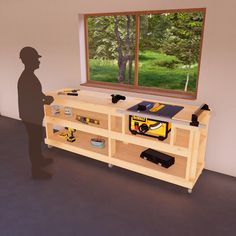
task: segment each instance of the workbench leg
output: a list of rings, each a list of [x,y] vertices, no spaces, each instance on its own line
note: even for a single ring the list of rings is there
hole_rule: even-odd
[[[46,138],[50,138],[53,134],[53,124],[47,123],[45,124],[46,134]]]
[[[192,160],[192,154],[194,146],[194,139],[195,133],[194,131],[190,131],[189,141],[188,146],[189,153],[187,157],[186,171],[185,178],[188,182],[190,178],[190,171]]]
[[[113,157],[115,155],[116,151],[116,140],[109,138],[108,142],[109,144],[107,145],[109,145],[108,150],[109,154],[108,152],[109,157]]]
[[[175,145],[176,140],[176,136],[177,128],[172,124],[170,135],[170,145],[173,146]]]
[[[198,131],[195,131],[194,140],[193,148],[192,157],[190,168],[190,177],[191,179],[195,179],[197,172],[197,168],[199,153],[200,134],[200,133],[199,129]]]
[[[125,134],[126,128],[126,115],[123,115],[122,118],[122,134]]]

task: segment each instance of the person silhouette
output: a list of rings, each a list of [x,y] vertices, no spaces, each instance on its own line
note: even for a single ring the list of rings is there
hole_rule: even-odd
[[[35,49],[27,46],[21,49],[20,54],[20,58],[25,67],[22,73],[19,78],[17,86],[18,90],[18,97],[19,115],[26,129],[28,136],[28,141],[29,155],[31,163],[32,179],[49,179],[53,176],[42,168],[52,163],[53,159],[43,157],[41,146],[43,135],[43,129],[42,124],[44,116],[43,104],[51,104],[54,100],[52,96],[46,96],[42,91],[42,87],[40,82],[34,73],[35,70],[39,68],[40,63],[39,58],[41,57]]]

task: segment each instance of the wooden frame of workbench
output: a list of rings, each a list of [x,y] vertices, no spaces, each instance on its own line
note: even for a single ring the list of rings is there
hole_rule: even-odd
[[[45,143],[50,147],[54,146],[66,150],[103,162],[108,163],[109,167],[116,166],[155,178],[187,188],[189,192],[191,192],[204,167],[205,152],[210,115],[210,111],[203,111],[199,118],[200,124],[198,127],[189,125],[189,121],[191,114],[198,108],[194,106],[185,106],[183,110],[177,114],[171,122],[171,130],[167,139],[163,141],[153,138],[140,135],[134,135],[130,133],[128,126],[129,122],[128,117],[131,113],[126,111],[128,108],[143,100],[138,98],[128,98],[124,101],[112,105],[110,95],[88,91],[80,91],[78,97],[73,97],[58,95],[52,92],[50,95],[54,96],[54,104],[61,106],[61,114],[57,116],[52,114],[50,105],[44,105],[45,115],[46,136]],[[140,153],[148,148],[151,148],[166,153],[175,157],[175,164],[167,169],[143,159],[140,157]],[[55,125],[62,128],[69,127],[76,129],[76,141],[71,143],[58,136],[58,132],[55,132]],[[75,119],[76,114],[83,115],[101,120],[99,125],[91,124],[83,124]],[[90,138],[99,136],[105,140],[105,148],[95,148],[90,145]],[[71,107],[73,112],[72,117],[66,117],[63,113],[63,107]]]

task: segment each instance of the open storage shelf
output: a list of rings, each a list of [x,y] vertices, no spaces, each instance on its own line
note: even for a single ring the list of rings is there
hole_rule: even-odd
[[[114,139],[128,143],[135,144],[133,145],[138,145],[143,147],[150,148],[161,151],[162,152],[166,152],[179,155],[186,156],[188,155],[188,149],[184,147],[171,145],[169,139],[169,138],[163,141],[160,141],[155,138],[138,135],[129,134],[125,134],[111,133],[111,137]]]
[[[67,121],[75,122],[75,121],[79,124],[84,124],[78,120],[77,121],[77,116],[84,117],[88,117],[95,120],[99,120],[99,124],[97,124],[89,123],[90,126],[106,129],[108,129],[108,125],[107,121],[108,119],[106,114],[102,114],[97,112],[87,112],[89,111],[74,108],[59,106],[60,112],[60,113],[55,115],[55,114],[52,113],[52,107],[48,105],[45,105],[45,113],[47,117],[49,117],[61,119]],[[66,115],[65,113],[65,109],[69,109],[67,108],[71,109],[71,115]]]
[[[54,96],[54,103],[50,106],[45,104],[45,117],[46,137],[45,141],[48,146],[53,146],[89,157],[109,164],[110,168],[113,165],[133,171],[178,185],[185,187],[191,192],[204,167],[205,152],[210,112],[204,109],[199,119],[201,126],[191,126],[189,120],[193,112],[199,108],[190,106],[186,106],[183,112],[178,113],[171,123],[171,129],[166,139],[162,141],[155,138],[137,134],[132,134],[129,129],[129,114],[126,109],[137,103],[140,99],[129,98],[117,104],[112,104],[109,96],[103,94],[80,91],[78,97],[72,97],[50,94]],[[141,152],[149,148],[162,152],[175,158],[175,163],[167,169],[163,167],[140,157]],[[60,137],[59,133],[65,131],[65,127],[76,129],[74,135],[76,139],[74,142],[69,142],[66,137]],[[93,147],[90,142],[91,138],[101,138],[105,140],[105,145],[103,148]],[[86,122],[78,120],[78,116],[89,118]],[[56,105],[59,112],[55,112]]]
[[[186,172],[186,166],[187,160],[186,162],[186,157],[182,157],[177,155],[170,154],[175,157],[175,164],[171,166],[168,168],[161,167],[161,166],[151,162],[147,160],[145,160],[140,157],[140,153],[147,149],[147,148],[136,145],[130,144],[124,144],[124,143],[120,141],[116,141],[116,151],[113,157],[115,159],[116,159],[135,165],[137,169],[144,168],[144,169],[148,169],[147,172],[150,170],[152,171],[156,171],[175,176],[183,178],[185,178]],[[168,154],[170,153],[165,153]]]
[[[80,154],[85,155],[91,156],[91,158],[96,159],[107,162],[108,152],[108,138],[100,136],[99,137],[105,140],[105,146],[104,148],[100,148],[94,147],[90,144],[90,139],[99,136],[94,135],[84,132],[80,131],[76,131],[73,136],[77,139],[73,142],[71,142],[67,141],[67,137],[60,137],[59,134],[61,132],[66,132],[66,129],[62,129],[55,132],[48,137],[45,140],[47,144],[53,146],[77,153],[79,152]]]

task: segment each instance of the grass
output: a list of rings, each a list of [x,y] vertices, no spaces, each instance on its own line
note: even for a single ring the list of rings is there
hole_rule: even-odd
[[[139,59],[139,73],[138,78],[140,87],[141,86],[156,87],[160,88],[178,90],[184,90],[187,72],[183,65],[179,64],[173,69],[158,65],[161,61],[165,63],[175,60],[177,59],[173,56],[171,56],[164,54],[154,52],[146,51],[140,54]],[[90,79],[93,80],[107,82],[117,82],[118,68],[116,60],[106,60],[90,59]],[[196,87],[197,71],[197,66],[195,66],[191,68],[188,91],[195,91]],[[133,70],[131,83],[132,85],[133,79]],[[127,83],[127,81],[124,82]]]

